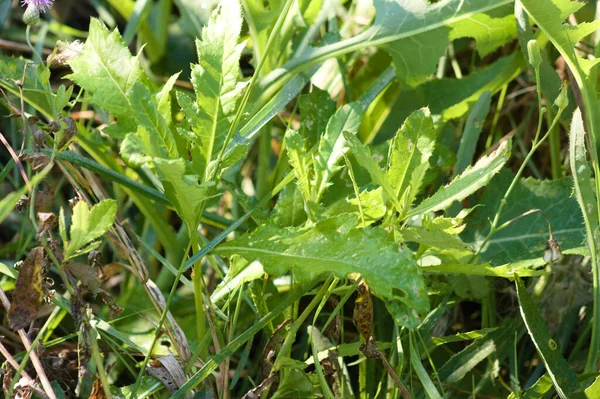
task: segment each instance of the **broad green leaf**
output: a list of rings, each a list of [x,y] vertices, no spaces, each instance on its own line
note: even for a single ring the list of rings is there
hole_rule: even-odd
[[[190,236],[195,233],[198,224],[200,220],[202,206],[207,197],[207,193],[208,185],[199,185],[199,180],[197,175],[188,175],[186,169],[186,165],[183,159],[173,160],[168,160],[156,158],[154,160],[157,172],[164,186],[164,193],[166,197],[172,204],[186,226]]]
[[[121,36],[117,30],[111,32],[98,20],[93,17],[90,21],[89,34],[82,50],[79,55],[68,62],[73,72],[66,77],[71,79],[88,92],[89,96],[88,101],[115,115],[119,120],[118,128],[109,129],[115,138],[123,138],[125,133],[136,131],[134,108],[130,100],[134,84],[138,82],[147,83],[147,78],[139,63],[138,56],[133,57],[123,41]]]
[[[332,176],[342,168],[338,164],[341,159],[348,148],[345,137],[346,133],[356,135],[360,127],[361,113],[360,104],[356,103],[347,104],[338,109],[328,122],[325,132],[319,143],[317,155],[315,156],[314,169],[315,173],[316,189],[315,198],[318,201],[329,184]]]
[[[320,137],[325,131],[331,116],[336,112],[335,103],[329,96],[327,92],[314,86],[310,93],[299,96],[299,105],[301,118],[300,127],[300,132],[307,142],[307,147],[311,148],[318,142]]]
[[[482,58],[491,53],[499,47],[513,40],[517,34],[517,29],[511,5],[495,9],[493,13],[483,13],[474,15],[464,19],[457,23],[451,25],[452,29],[449,35],[451,41],[463,37],[471,37],[475,38],[477,51]]]
[[[64,243],[65,247],[65,261],[76,255],[80,255],[91,250],[89,245],[108,231],[114,222],[117,208],[116,201],[109,199],[95,204],[90,211],[87,202],[82,200],[78,202],[73,209],[68,243]],[[59,221],[64,222],[64,218],[60,217]],[[66,229],[61,226],[61,230]]]
[[[7,218],[14,208],[21,197],[29,192],[29,190],[35,189],[36,185],[40,183],[46,175],[51,169],[51,164],[47,167],[35,175],[31,178],[29,184],[24,185],[20,189],[6,195],[0,202],[0,224]]]
[[[467,169],[459,176],[445,186],[440,188],[434,195],[422,201],[419,205],[408,212],[407,218],[416,215],[445,209],[455,201],[459,201],[465,198],[487,184],[494,175],[499,172],[510,156],[510,152],[511,140],[509,139],[499,144],[498,148],[490,154],[482,158],[473,166]]]
[[[543,181],[527,178],[519,181],[508,198],[499,221],[500,225],[532,209],[541,209],[550,220],[554,237],[559,243],[563,252],[581,247],[585,239],[585,231],[580,209],[575,199],[571,197],[573,183],[570,178]],[[482,259],[496,265],[522,260],[526,261],[542,260],[544,251],[549,235],[547,222],[541,214],[534,213],[514,222],[494,235],[480,254]],[[502,172],[490,182],[479,202],[482,206],[478,207],[467,220],[467,228],[462,239],[472,244],[474,248],[479,248],[487,234],[501,199],[512,181],[513,175],[508,172]]]
[[[358,162],[368,172],[371,177],[373,182],[381,187],[386,198],[384,199],[391,201],[397,209],[401,208],[396,198],[394,189],[387,176],[380,167],[376,159],[371,154],[369,147],[365,146],[355,135],[344,133],[345,138],[348,142],[351,151]]]
[[[489,111],[491,100],[491,92],[485,91],[477,101],[473,107],[467,119],[459,145],[456,157],[456,163],[454,167],[453,174],[455,176],[461,173],[472,163],[480,133],[481,133],[485,119]]]
[[[280,227],[298,226],[306,221],[307,216],[305,211],[302,193],[297,186],[291,184],[283,188],[280,194],[274,209],[276,217],[275,222]]]
[[[154,99],[148,88],[140,83],[136,83],[133,87],[130,98],[134,111],[135,119],[139,123],[137,133],[139,139],[143,144],[147,154],[153,157],[169,159],[175,159],[179,158],[174,137],[167,122],[163,116],[158,110]]]
[[[410,183],[413,172],[422,164],[428,164],[430,158],[433,152],[435,144],[435,131],[429,109],[423,108],[412,113],[406,120],[390,144],[390,153],[388,161],[389,164],[387,172],[388,179],[394,188],[395,198],[400,199],[408,187]]]
[[[587,243],[590,252],[599,255],[598,251],[598,247],[600,240],[600,226],[598,215],[596,196],[594,192],[590,169],[587,162],[587,158],[586,143],[584,125],[580,109],[579,108],[574,112],[571,126],[569,146],[569,157],[571,170],[573,178],[575,196],[585,223]]]
[[[533,299],[530,295],[520,278],[516,276],[516,282],[517,292],[521,314],[530,336],[536,347],[538,352],[544,363],[551,379],[557,392],[561,398],[569,398],[571,393],[578,389],[578,384],[576,375],[561,354],[556,342],[552,339],[548,331],[546,322],[541,315]]]
[[[120,155],[126,164],[131,167],[139,167],[152,161],[152,157],[150,156],[142,141],[141,136],[148,136],[148,132],[143,132],[141,133],[128,133],[121,142],[120,147]],[[146,130],[142,127],[138,127],[138,130]]]
[[[396,323],[414,328],[427,313],[429,306],[425,286],[418,267],[409,250],[400,248],[395,244],[387,240],[387,232],[378,228],[351,229],[357,221],[346,216],[327,220],[308,227],[279,229],[273,225],[263,225],[253,232],[231,242],[224,243],[215,249],[216,253],[227,255],[240,255],[250,261],[259,260],[268,274],[280,276],[290,271],[298,282],[311,281],[323,274],[331,273],[340,278],[344,278],[353,273],[360,273],[369,285],[373,293],[383,298]]]
[[[193,105],[184,100],[179,102],[197,139],[195,144],[199,151],[195,153],[194,160],[195,167],[204,181],[212,177],[216,171],[210,170],[209,165],[221,151],[232,123],[244,84],[239,82],[240,73],[239,66],[239,59],[246,42],[238,44],[242,22],[241,9],[238,0],[227,0],[220,2],[219,6],[212,14],[207,26],[202,29],[202,39],[196,41],[199,63],[192,66],[192,82],[196,96],[196,101]]]

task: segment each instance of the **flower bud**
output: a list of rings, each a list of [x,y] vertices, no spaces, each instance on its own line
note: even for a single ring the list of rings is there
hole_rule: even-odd
[[[534,69],[538,69],[541,64],[542,60],[541,49],[537,41],[535,40],[531,40],[527,43],[527,47],[529,62]]]
[[[35,25],[39,22],[40,18],[40,8],[35,4],[29,4],[25,11],[23,15],[23,22],[28,25],[30,26],[34,26]]]

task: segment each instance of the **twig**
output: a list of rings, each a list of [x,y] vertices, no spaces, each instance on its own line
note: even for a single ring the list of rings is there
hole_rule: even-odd
[[[19,158],[10,145],[2,133],[1,131],[0,133],[0,140],[7,149],[11,156],[15,162],[20,172],[23,179],[28,186],[29,184],[29,180],[26,173],[24,168]]]

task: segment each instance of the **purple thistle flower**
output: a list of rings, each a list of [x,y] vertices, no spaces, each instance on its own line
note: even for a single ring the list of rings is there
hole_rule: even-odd
[[[53,6],[53,1],[55,0],[22,0],[22,6],[35,6],[39,11],[44,12],[49,9]]]

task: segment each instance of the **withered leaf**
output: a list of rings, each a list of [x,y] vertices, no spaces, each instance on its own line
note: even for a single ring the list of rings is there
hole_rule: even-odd
[[[373,304],[369,286],[362,280],[357,287],[357,291],[358,295],[355,304],[353,316],[353,321],[358,331],[365,340],[368,341],[371,333],[373,318]]]
[[[81,281],[82,285],[89,290],[92,294],[97,295],[100,283],[100,279],[96,268],[86,264],[75,262],[70,262],[65,265],[65,268],[68,272]]]
[[[42,170],[50,163],[50,158],[46,155],[39,152],[35,152],[30,154],[23,156],[23,160],[29,164],[35,172]]]
[[[124,310],[124,308],[118,305],[112,296],[107,292],[101,289],[99,291],[102,300],[109,308],[109,319],[113,319],[119,316]]]
[[[89,399],[106,399],[107,397],[103,388],[102,383],[100,379],[96,379],[93,384]]]
[[[8,317],[9,325],[15,330],[26,328],[35,318],[43,297],[42,279],[43,275],[42,271],[44,262],[44,248],[40,246],[32,249],[27,256],[18,274],[12,299],[12,303],[8,313]]]
[[[52,231],[57,225],[57,219],[55,214],[51,212],[41,212],[37,214],[39,223],[37,231],[36,238],[39,241],[42,236],[46,233]]]
[[[35,213],[47,213],[51,212],[55,197],[54,191],[45,185],[43,185],[41,190],[37,191],[35,195]]]

